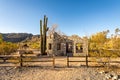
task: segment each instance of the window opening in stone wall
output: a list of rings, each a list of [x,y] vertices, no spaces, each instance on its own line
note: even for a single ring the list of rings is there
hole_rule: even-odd
[[[76,43],[76,53],[83,53],[83,47],[82,43]]]

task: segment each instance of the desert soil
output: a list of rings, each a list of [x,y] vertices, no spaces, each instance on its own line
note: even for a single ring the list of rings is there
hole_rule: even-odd
[[[62,58],[62,59],[57,58],[55,63],[56,68],[54,68],[53,69],[52,64],[51,62],[47,63],[43,64],[45,63],[36,63],[37,66],[38,65],[40,66],[22,67],[13,67],[15,66],[7,67],[7,66],[5,67],[1,66],[0,69],[0,80],[112,80],[113,76],[113,75],[117,75],[119,79],[116,80],[120,80],[120,68],[114,67],[106,68],[108,67],[97,68],[99,67],[91,67],[87,68],[85,65],[84,67],[85,63],[81,63],[81,64],[77,62],[78,63],[72,63],[74,64],[70,63],[70,66],[72,67],[68,68],[66,66],[66,58]],[[30,65],[34,65],[35,63],[33,64],[34,63],[29,63]],[[119,64],[120,63],[116,64],[118,66]],[[109,78],[109,79],[106,78],[110,77]],[[112,74],[112,78],[111,76]]]
[[[105,74],[104,72],[106,71],[108,73],[114,73],[118,75],[120,75],[120,69],[114,70],[108,70],[108,72],[105,70],[107,69],[99,68],[88,68],[84,67],[74,68],[60,68],[44,67],[21,67],[23,68],[17,67],[18,68],[14,67],[0,67],[0,80],[110,80],[105,78]]]

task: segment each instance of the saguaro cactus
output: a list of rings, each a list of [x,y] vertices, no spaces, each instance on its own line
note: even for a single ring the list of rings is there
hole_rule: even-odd
[[[41,53],[42,55],[46,54],[46,34],[48,30],[47,24],[48,20],[48,19],[45,15],[44,17],[44,21],[42,26],[42,20],[40,20],[40,27],[41,31],[40,29],[41,39]]]
[[[41,41],[40,39],[41,43],[40,41],[40,46],[41,50],[40,48],[41,53],[43,53],[43,39],[42,26],[42,20],[40,20],[40,33]]]

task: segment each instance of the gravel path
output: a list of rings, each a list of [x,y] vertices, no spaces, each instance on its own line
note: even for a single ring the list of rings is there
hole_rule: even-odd
[[[53,69],[53,68],[33,67],[25,67],[21,68],[7,67],[0,67],[0,80],[108,80],[106,79],[105,78],[105,74],[102,72],[101,74],[100,70],[99,70],[96,68],[87,68],[83,67],[79,68],[57,68]],[[120,72],[116,73],[119,74],[119,73]]]

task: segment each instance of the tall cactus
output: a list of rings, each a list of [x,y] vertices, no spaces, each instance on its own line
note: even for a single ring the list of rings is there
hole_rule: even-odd
[[[46,35],[48,28],[47,27],[47,23],[48,19],[44,14],[44,21],[42,26],[42,20],[40,20],[40,27],[41,31],[40,29],[41,39],[41,52],[43,55],[47,53],[45,52],[46,50]]]
[[[40,20],[40,31],[41,41],[40,39],[41,43],[40,41],[40,46],[41,50],[40,48],[42,54],[43,52],[43,39],[42,26],[42,20]]]

